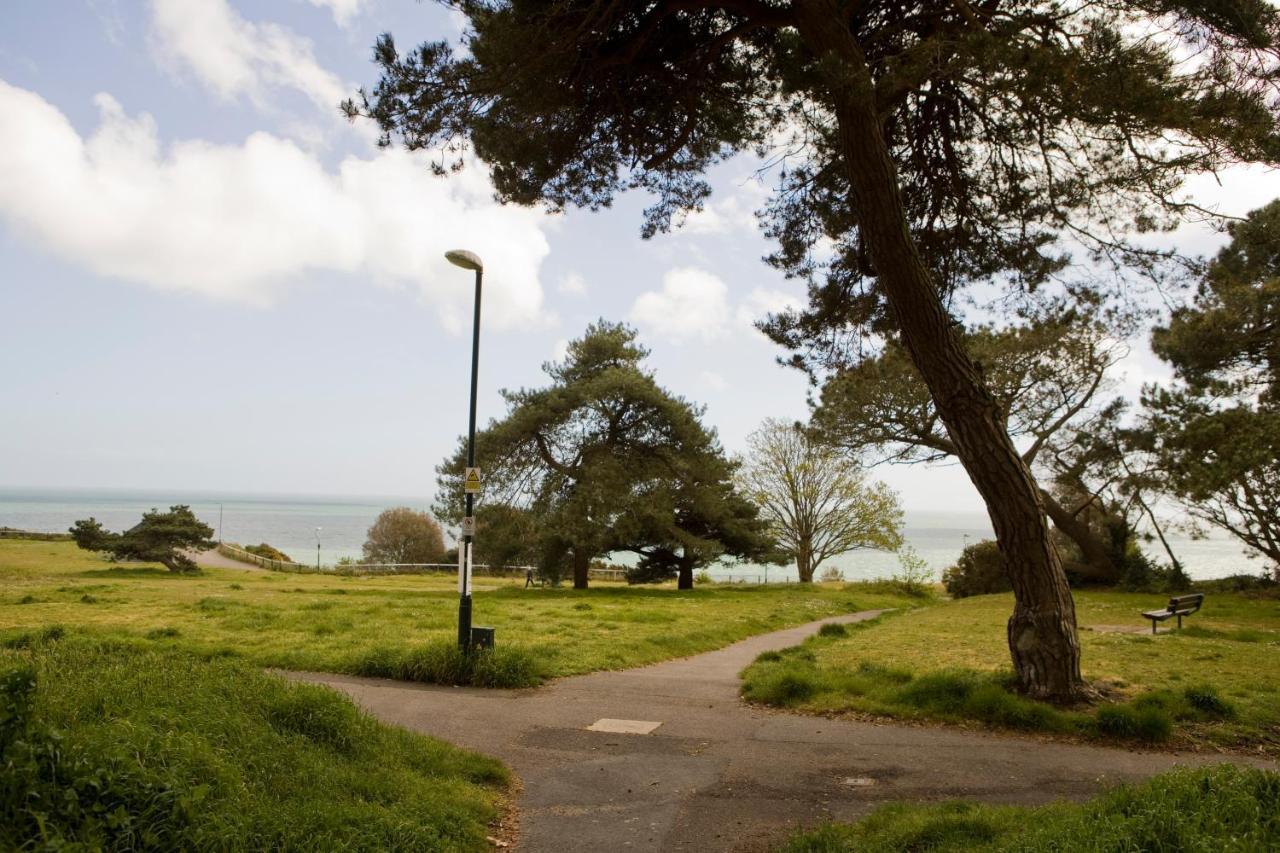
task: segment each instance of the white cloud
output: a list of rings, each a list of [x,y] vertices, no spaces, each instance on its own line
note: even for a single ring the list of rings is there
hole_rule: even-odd
[[[737,308],[737,321],[746,325],[752,325],[772,314],[789,309],[804,307],[804,301],[801,297],[781,290],[758,287],[753,289]]]
[[[576,272],[571,272],[564,277],[557,286],[557,290],[563,294],[577,296],[584,296],[587,292],[587,284],[585,278],[580,274]]]
[[[552,352],[552,360],[558,362],[563,361],[568,354],[570,342],[568,338],[561,338],[554,344]]]
[[[727,299],[728,289],[724,282],[712,273],[696,268],[676,268],[664,275],[662,291],[649,291],[639,295],[632,307],[629,317],[640,326],[675,341],[697,338],[712,340],[724,335],[729,314]]]
[[[259,131],[239,145],[215,145],[195,139],[162,148],[151,116],[129,117],[110,95],[97,96],[101,124],[83,139],[60,111],[36,94],[0,81],[0,217],[66,258],[97,273],[158,288],[254,302],[268,302],[276,284],[300,280],[309,272],[345,273],[378,283],[414,285],[450,329],[464,325],[472,292],[441,256],[447,248],[466,247],[483,256],[487,273],[486,319],[507,327],[539,320],[543,293],[536,273],[549,248],[542,230],[545,220],[537,211],[496,205],[484,168],[474,166],[446,180],[432,177],[420,159],[402,151],[385,151],[366,159],[348,156],[331,172],[296,143]]]
[[[716,372],[707,370],[701,373],[699,377],[703,384],[714,391],[725,391],[728,387],[728,383],[722,375]]]
[[[330,9],[337,24],[342,27],[348,26],[354,18],[360,14],[368,0],[307,0],[314,6]]]
[[[322,67],[315,58],[312,43],[284,27],[268,23],[251,23],[239,15],[225,0],[151,0],[153,41],[162,60],[176,69],[191,72],[222,99],[231,100],[243,97],[261,109],[268,105],[268,93],[281,87],[301,92],[321,110],[337,116],[339,103],[356,89]],[[351,0],[327,0],[337,16],[341,9],[359,5]]]
[[[758,227],[755,213],[768,199],[769,191],[761,181],[753,176],[740,180],[731,194],[715,197],[699,211],[689,214],[681,227],[681,231],[693,235],[718,234],[728,234],[738,231],[755,232]]]

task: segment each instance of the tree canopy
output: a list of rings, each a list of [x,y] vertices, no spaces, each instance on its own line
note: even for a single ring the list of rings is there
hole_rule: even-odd
[[[1134,448],[1150,453],[1156,482],[1195,517],[1227,532],[1267,559],[1280,575],[1280,200],[1251,213],[1246,220],[1230,226],[1231,241],[1207,267],[1192,303],[1174,311],[1169,324],[1152,332],[1152,349],[1173,366],[1178,381],[1171,387],[1144,388],[1144,415],[1140,426],[1129,434]]]
[[[607,0],[457,0],[472,27],[466,55],[436,41],[401,55],[388,34],[374,48],[382,79],[345,109],[378,121],[388,145],[397,138],[410,148],[443,148],[442,174],[468,142],[488,165],[500,199],[551,207],[602,207],[623,190],[637,188],[653,194],[642,233],[663,231],[707,199],[706,169],[739,151],[757,151],[777,165],[778,185],[763,221],[779,247],[770,262],[810,284],[809,308],[776,318],[769,331],[802,362],[845,360],[867,334],[896,336],[924,379],[961,460],[987,506],[1016,596],[1007,636],[1018,683],[1031,695],[1067,701],[1083,697],[1074,607],[1031,473],[1005,431],[1004,417],[954,324],[952,296],[971,281],[992,281],[1016,290],[1037,287],[1064,268],[1067,239],[1118,261],[1149,258],[1125,239],[1131,233],[1168,226],[1197,209],[1178,194],[1184,176],[1244,161],[1277,162],[1280,146],[1272,109],[1280,14],[1264,0],[1029,0],[1011,5],[992,0],[703,0],[626,3]]]
[[[369,528],[362,551],[364,562],[386,564],[440,563],[444,558],[445,550],[441,527],[428,513],[414,510],[408,507],[397,507],[382,511]]]
[[[820,441],[800,426],[769,418],[748,439],[749,449],[738,477],[743,489],[761,508],[761,513],[784,554],[796,563],[800,582],[810,582],[824,561],[861,547],[893,551],[901,547],[902,507],[896,494],[882,483],[870,482],[859,461]]]
[[[485,490],[479,503],[482,516],[498,506],[513,508],[506,512],[532,521],[541,568],[554,578],[566,558],[572,561],[575,587],[585,587],[590,560],[614,551],[632,551],[641,555],[641,577],[655,580],[678,573],[682,586],[691,585],[694,569],[722,556],[763,557],[771,546],[753,505],[734,492],[734,465],[725,457],[714,432],[701,425],[702,409],[662,389],[642,364],[648,352],[636,342],[634,329],[600,320],[569,345],[564,361],[543,366],[552,383],[546,388],[503,391],[509,412],[476,434],[476,460],[485,472]],[[456,520],[466,450],[462,447],[440,467],[439,516]]]
[[[70,532],[77,545],[82,549],[108,554],[113,560],[134,560],[160,563],[173,573],[193,573],[199,570],[197,564],[182,551],[191,550],[208,550],[216,544],[212,541],[213,529],[199,520],[187,505],[174,505],[167,513],[154,509],[144,514],[138,524],[121,533],[108,532],[95,518],[76,521]]]

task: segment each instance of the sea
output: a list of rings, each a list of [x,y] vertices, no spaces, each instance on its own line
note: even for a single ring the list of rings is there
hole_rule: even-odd
[[[330,566],[343,558],[359,558],[368,528],[382,510],[402,505],[426,511],[431,499],[390,496],[328,496],[277,494],[240,494],[182,490],[41,489],[0,487],[0,526],[40,532],[65,532],[76,520],[93,517],[110,530],[124,530],[137,522],[144,511],[186,503],[214,532],[214,539],[246,545],[266,542],[298,561]],[[982,511],[905,510],[904,540],[926,564],[935,580],[957,559],[966,544],[994,537],[989,522]],[[1223,533],[1195,539],[1181,530],[1167,533],[1174,551],[1194,579],[1207,579],[1242,573],[1260,574],[1264,567],[1261,561],[1248,558],[1245,549]],[[902,571],[896,554],[872,550],[857,550],[825,562],[820,570],[834,567],[847,581],[890,577]],[[717,579],[757,583],[793,582],[798,578],[794,566],[764,566],[736,563],[712,566],[710,574]],[[1167,561],[1162,548],[1153,541],[1146,549],[1159,562]],[[612,561],[625,565],[633,562],[628,554],[615,554]]]

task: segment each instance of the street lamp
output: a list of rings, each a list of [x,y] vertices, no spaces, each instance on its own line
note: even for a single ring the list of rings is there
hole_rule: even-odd
[[[471,630],[472,614],[471,585],[474,533],[474,495],[479,487],[479,475],[475,468],[475,442],[478,372],[478,362],[483,264],[477,254],[464,250],[451,250],[444,255],[452,265],[475,272],[475,285],[469,420],[466,471],[464,476],[465,514],[463,525],[463,537],[459,553],[459,594],[458,642],[461,649],[469,651],[472,643]]]
[[[318,573],[321,569],[321,535],[322,527],[318,526],[315,529],[316,540],[317,544],[317,556],[316,569]]]

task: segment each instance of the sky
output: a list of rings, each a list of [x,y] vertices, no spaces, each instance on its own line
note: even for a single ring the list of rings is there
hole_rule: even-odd
[[[442,38],[461,44],[464,20],[435,4],[403,0],[6,0],[0,16],[0,455],[0,487],[160,489],[335,495],[431,495],[435,469],[467,426],[472,275],[443,261],[446,249],[469,248],[485,260],[479,415],[482,422],[505,411],[497,390],[543,384],[541,368],[598,317],[637,326],[659,383],[701,405],[731,453],[764,418],[806,419],[806,379],[775,362],[781,351],[752,326],[768,312],[802,301],[804,288],[760,262],[770,250],[753,217],[770,190],[746,158],[716,168],[710,205],[675,234],[640,239],[642,195],[624,196],[608,211],[557,214],[496,204],[481,162],[446,180],[430,175],[428,157],[377,148],[372,127],[342,119],[336,104],[377,78],[370,54],[378,33],[391,32],[402,47]],[[978,510],[981,502],[958,465],[882,467],[875,473],[899,491],[908,510]],[[1240,172],[1193,183],[1196,198],[1241,214],[1280,194],[1280,181],[1272,174]],[[1127,394],[1166,373],[1139,341],[1117,380]],[[1223,238],[1202,228],[1179,231],[1182,248],[1210,252]]]

